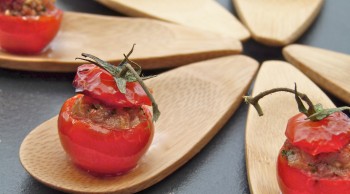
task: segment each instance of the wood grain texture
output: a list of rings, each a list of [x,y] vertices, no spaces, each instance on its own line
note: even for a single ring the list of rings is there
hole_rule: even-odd
[[[215,1],[213,0],[156,0],[139,0],[135,1],[129,0],[96,0],[99,2],[113,9],[130,16],[153,18],[199,29],[224,35],[242,40],[247,40],[250,36],[249,31],[230,13]]]
[[[82,54],[82,52],[89,53],[115,64],[119,63],[123,58],[122,53],[127,53],[135,42],[137,45],[131,59],[141,64],[144,69],[166,68],[178,66],[202,60],[234,54],[241,52],[242,48],[241,43],[234,38],[203,32],[190,28],[151,19],[133,18],[104,16],[88,14],[65,12],[62,24],[60,31],[47,50],[41,54],[36,56],[21,56],[8,54],[0,51],[0,67],[23,70],[38,71],[69,72],[75,72],[77,66],[84,62],[74,59]]]
[[[276,163],[279,150],[282,146],[286,138],[284,135],[285,129],[288,119],[298,113],[297,105],[293,94],[280,92],[270,95],[259,101],[264,113],[264,117],[259,117],[255,109],[251,105],[249,108],[246,129],[246,163],[248,175],[248,179],[250,190],[252,194],[280,194],[276,176]],[[322,103],[325,108],[330,108],[335,106],[328,97],[310,80],[303,74],[289,63],[278,61],[268,61],[263,63],[257,76],[252,94],[254,96],[266,90],[278,87],[283,87],[294,88],[294,82],[297,83],[299,92],[306,93],[313,103]]]
[[[304,33],[304,32],[310,25],[316,17],[321,9],[324,0],[246,0],[233,0],[233,2],[240,18],[250,31],[254,39],[259,42],[267,45],[278,46],[286,45],[294,41]]]
[[[57,132],[57,117],[48,120],[29,133],[22,143],[20,150],[20,159],[23,166],[34,178],[51,187],[68,192],[87,193],[107,193],[111,192],[122,193],[137,192],[158,182],[173,172],[185,163],[203,148],[220,129],[231,116],[241,103],[242,97],[247,90],[258,68],[258,63],[249,57],[238,55],[209,60],[178,68],[162,74],[153,79],[147,81],[147,85],[152,88],[162,114],[155,126],[156,129],[154,139],[150,148],[137,167],[125,175],[104,179],[96,178],[76,168],[67,158],[60,144]]]
[[[311,79],[317,84],[328,91],[344,101],[350,104],[350,81],[349,77],[350,69],[350,55],[339,53],[332,51],[301,45],[291,45],[283,48],[283,54],[286,59],[295,66],[307,75]]]

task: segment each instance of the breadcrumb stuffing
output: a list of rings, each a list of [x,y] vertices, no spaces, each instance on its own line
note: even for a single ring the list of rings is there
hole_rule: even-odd
[[[55,8],[54,4],[56,0],[5,0],[1,1],[0,5],[1,13],[2,11],[5,15],[14,16],[39,16],[44,15],[49,11],[54,9]]]
[[[78,99],[72,109],[73,116],[80,119],[88,119],[90,122],[97,123],[103,127],[113,129],[113,128],[120,129],[129,129],[134,127],[147,120],[147,118],[141,107],[117,108],[111,108],[104,105],[103,104],[86,102],[82,99]]]
[[[282,156],[286,157],[288,161],[289,166],[304,170],[304,171],[313,173],[316,177],[343,177],[350,178],[350,144],[346,145],[344,148],[337,152],[319,154],[315,156],[310,155],[298,148],[294,146],[287,140],[284,145],[282,152],[281,151]]]

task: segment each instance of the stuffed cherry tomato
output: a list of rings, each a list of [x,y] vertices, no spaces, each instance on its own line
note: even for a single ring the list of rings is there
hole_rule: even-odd
[[[38,54],[51,42],[56,35],[59,29],[63,15],[62,11],[54,6],[54,0],[6,0],[0,2],[0,47],[7,52],[18,54]]]
[[[343,112],[336,112],[319,121],[314,121],[306,120],[306,115],[299,114],[291,118],[288,123],[286,131],[287,140],[281,149],[277,162],[277,170],[278,180],[281,190],[285,194],[327,194],[331,193],[342,194],[348,193],[350,188],[350,119]]]
[[[350,120],[348,116],[340,111],[350,108],[346,107],[327,109],[323,109],[321,105],[314,105],[305,94],[299,93],[295,89],[294,91],[286,88],[278,88],[280,89],[269,90],[260,94],[254,98],[246,97],[247,102],[253,104],[261,116],[262,114],[261,109],[257,101],[264,96],[278,91],[282,91],[294,93],[299,109],[301,113],[298,114],[289,119],[285,134],[287,138],[279,153],[277,160],[277,178],[279,186],[283,194],[348,194],[350,189]],[[307,102],[309,108],[305,109],[301,99]]]
[[[147,107],[129,107],[111,108],[92,98],[79,93],[65,102],[59,115],[58,125],[61,142],[64,148],[75,164],[86,170],[96,174],[112,175],[124,173],[135,167],[140,158],[146,151],[150,145],[153,136],[154,130],[151,113]]]
[[[94,64],[89,64],[78,67],[77,74],[72,84],[83,94],[79,94],[67,100],[63,105],[59,114],[58,121],[58,132],[62,146],[75,165],[95,175],[115,175],[122,174],[134,168],[150,146],[154,132],[153,115],[159,115],[158,110],[153,98],[148,90],[144,85],[138,74],[132,75],[138,78],[132,79],[131,73],[122,75],[120,72],[126,72],[120,67],[111,65],[103,62],[105,64],[96,63],[99,67]],[[116,79],[126,79],[124,89],[117,86]],[[153,105],[153,114],[149,109],[150,105]],[[122,66],[132,68],[129,64]]]

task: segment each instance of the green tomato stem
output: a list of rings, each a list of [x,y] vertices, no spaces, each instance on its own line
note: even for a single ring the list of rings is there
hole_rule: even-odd
[[[254,97],[250,96],[245,96],[243,97],[246,103],[248,103],[254,106],[254,107],[257,111],[259,115],[259,116],[263,116],[263,112],[260,105],[259,104],[259,100],[266,96],[267,95],[272,94],[278,92],[287,92],[295,94],[295,90],[287,88],[274,88],[260,93]],[[310,113],[311,112],[313,112],[312,114],[316,113],[315,112],[315,109],[313,104],[306,94],[305,94],[298,92],[296,94],[304,101],[308,104]]]
[[[294,90],[287,88],[276,88],[265,91],[260,93],[254,97],[249,96],[245,96],[243,97],[246,103],[248,103],[254,106],[254,107],[257,111],[259,115],[259,116],[263,116],[263,112],[259,104],[259,100],[266,96],[267,95],[278,92],[286,92],[293,93],[295,94],[295,98],[298,105],[298,108],[301,113],[305,114],[307,118],[305,119],[308,119],[312,121],[319,121],[323,119],[336,112],[339,112],[345,110],[350,110],[350,107],[342,107],[336,108],[324,109],[321,104],[318,104],[314,105],[308,97],[307,95],[299,92],[297,92],[297,87],[295,83],[295,88]],[[305,101],[308,105],[309,107],[307,110],[304,106],[301,100]]]
[[[160,111],[159,111],[157,103],[156,103],[154,98],[147,87],[144,83],[142,79],[134,69],[129,63],[126,63],[125,65],[129,70],[129,71],[133,73],[137,80],[140,84],[146,93],[149,98],[151,99],[153,112],[153,121],[157,121],[160,115]]]

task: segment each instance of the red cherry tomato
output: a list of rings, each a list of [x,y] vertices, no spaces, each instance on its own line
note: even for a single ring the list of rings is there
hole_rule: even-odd
[[[335,176],[326,178],[327,177],[319,177],[315,174],[310,171],[303,170],[295,167],[290,166],[287,159],[285,158],[281,152],[285,149],[282,147],[277,160],[277,178],[279,186],[283,194],[348,194],[350,189],[350,177],[348,176],[347,178]]]
[[[261,93],[254,97],[244,97],[245,101],[253,105],[257,110],[260,115],[264,115],[258,103],[259,100],[265,96],[277,92],[288,92],[293,93],[297,102],[300,113],[289,119],[286,129],[285,134],[287,138],[279,153],[277,161],[277,178],[279,186],[283,194],[348,194],[350,189],[350,120],[347,115],[338,111],[349,110],[350,107],[343,107],[327,109],[323,109],[321,104],[314,105],[306,95],[298,92],[296,84],[294,90],[287,88],[275,88]],[[302,100],[308,103],[309,108],[304,107]]]
[[[314,156],[321,153],[336,152],[338,151],[350,142],[350,120],[347,115],[341,112],[336,112],[323,119],[319,121],[315,121],[305,120],[306,116],[301,113],[296,115],[289,120],[286,130],[286,134],[287,138],[293,145]]]
[[[57,8],[55,10],[49,11],[43,15],[39,16],[17,16],[5,15],[4,13],[0,13],[0,47],[4,50],[11,53],[20,54],[37,54],[41,52],[53,39],[56,35],[60,27],[61,21],[63,16],[63,12]]]
[[[106,107],[99,109],[93,106],[105,106],[97,100],[79,93],[65,102],[60,112],[58,119],[58,131],[61,142],[64,149],[76,165],[94,174],[101,175],[115,175],[124,173],[135,167],[138,161],[146,151],[150,145],[154,132],[154,127],[150,111],[146,107],[122,108],[117,109]],[[114,118],[112,114],[119,115]]]
[[[105,70],[93,64],[84,64],[86,65],[78,66],[77,73],[73,82],[73,86],[75,87],[77,92],[81,92],[84,94],[99,100],[100,101],[109,106],[116,107],[130,107],[144,105],[150,105],[152,104],[149,98],[141,86],[138,82],[127,82],[126,87],[126,94],[121,93],[117,87],[116,83],[112,75]]]

